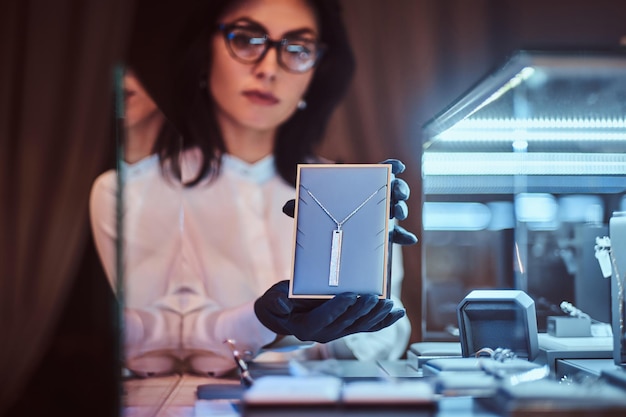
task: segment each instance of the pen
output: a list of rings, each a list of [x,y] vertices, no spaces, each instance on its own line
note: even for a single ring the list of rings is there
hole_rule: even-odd
[[[240,351],[236,348],[234,339],[226,339],[223,343],[227,344],[231,350],[235,362],[239,370],[241,382],[244,386],[249,387],[254,383],[254,381],[250,374],[248,367],[246,363],[241,356]]]

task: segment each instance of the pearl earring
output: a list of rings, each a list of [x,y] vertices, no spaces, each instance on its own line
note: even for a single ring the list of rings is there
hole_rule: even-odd
[[[303,99],[302,99],[298,102],[297,107],[299,110],[303,110],[306,109],[307,105],[306,101]]]

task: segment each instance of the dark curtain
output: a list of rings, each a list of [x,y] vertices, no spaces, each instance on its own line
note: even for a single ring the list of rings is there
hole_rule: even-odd
[[[357,60],[357,73],[348,96],[333,118],[321,151],[327,158],[347,162],[377,162],[392,157],[403,160],[408,168],[403,176],[412,188],[409,202],[410,216],[400,224],[419,235],[421,228],[421,126],[451,103],[481,78],[505,62],[506,58],[516,50],[524,48],[615,48],[626,33],[623,16],[626,16],[626,2],[609,0],[524,0],[341,0]],[[404,249],[405,276],[403,286],[403,301],[413,325],[412,342],[421,340],[422,276],[422,255],[420,243]]]
[[[98,404],[99,393],[83,389],[90,384],[98,387],[102,378],[108,382],[104,390],[116,389],[108,370],[99,375],[92,372],[115,354],[116,346],[106,331],[115,324],[113,301],[90,244],[88,220],[88,196],[93,179],[108,165],[115,142],[111,134],[112,82],[113,66],[119,63],[126,40],[133,0],[8,0],[0,4],[0,205],[0,415],[76,414],[87,415],[115,415],[114,404]],[[91,405],[81,394],[86,392],[94,393]]]

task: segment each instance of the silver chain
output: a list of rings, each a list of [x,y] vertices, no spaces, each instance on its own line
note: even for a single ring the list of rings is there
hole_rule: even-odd
[[[308,188],[303,185],[301,186],[311,197],[330,218],[335,222],[337,226],[337,230],[341,230],[342,225],[350,219],[354,215],[368,202],[382,189],[386,187],[386,185],[382,186],[374,192],[345,218],[341,222],[336,220],[335,218],[329,211],[315,196]]]

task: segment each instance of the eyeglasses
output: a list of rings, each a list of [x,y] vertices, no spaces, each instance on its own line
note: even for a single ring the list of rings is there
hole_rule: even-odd
[[[219,24],[218,29],[223,35],[228,50],[231,56],[238,61],[247,64],[255,64],[261,62],[271,47],[276,48],[278,64],[284,69],[293,73],[303,73],[314,67],[318,62],[325,48],[319,41],[296,36],[283,38],[279,40],[273,40],[259,27],[235,23],[230,25],[224,24]]]

